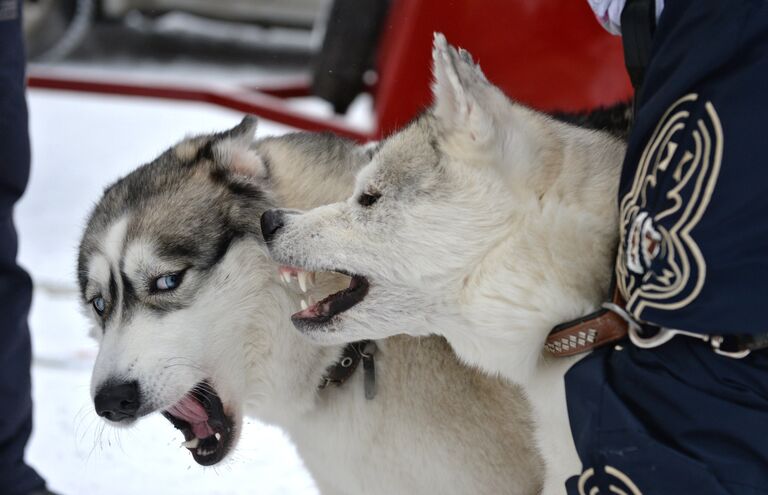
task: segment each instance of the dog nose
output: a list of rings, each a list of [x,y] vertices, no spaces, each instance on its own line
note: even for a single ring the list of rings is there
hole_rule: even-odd
[[[273,209],[272,210],[268,210],[262,214],[260,221],[262,233],[265,242],[269,243],[277,232],[284,226],[284,216],[281,210]]]
[[[108,420],[118,422],[135,418],[140,405],[140,395],[139,386],[137,381],[129,382],[109,382],[99,388],[94,398],[94,403],[97,414],[102,417]]]

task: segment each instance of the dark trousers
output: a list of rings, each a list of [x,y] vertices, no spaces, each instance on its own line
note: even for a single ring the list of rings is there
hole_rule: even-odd
[[[24,451],[32,426],[31,382],[30,374],[31,354],[30,337],[27,321],[31,300],[32,288],[30,276],[16,264],[17,238],[12,217],[14,205],[24,192],[29,176],[30,157],[27,114],[25,98],[25,61],[22,37],[20,1],[15,0],[0,0],[0,493],[7,494],[25,493],[43,487],[44,483],[34,470],[23,462]]]

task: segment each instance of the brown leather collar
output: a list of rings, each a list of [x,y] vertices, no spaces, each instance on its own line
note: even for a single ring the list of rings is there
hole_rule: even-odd
[[[553,355],[557,357],[567,357],[590,351],[596,348],[624,339],[628,334],[628,323],[623,317],[607,308],[604,308],[581,318],[560,324],[553,328],[546,339],[545,348]],[[612,303],[622,308],[626,305],[617,289],[614,289]]]
[[[375,374],[374,355],[377,349],[375,342],[369,340],[365,340],[348,344],[344,349],[339,360],[328,368],[322,378],[321,383],[317,386],[320,390],[325,389],[330,383],[340,387],[353,375],[362,359],[365,376],[364,379],[365,395],[368,400],[373,399],[376,393]]]
[[[684,335],[697,338],[709,343],[717,354],[737,359],[744,358],[753,352],[768,349],[768,333],[756,335],[739,334],[711,335],[659,327],[651,323],[633,321],[631,330],[629,321],[633,318],[625,311],[626,304],[617,289],[614,287],[612,302],[603,304],[602,309],[581,318],[558,325],[551,330],[545,342],[545,349],[555,357],[567,357],[590,351],[628,337],[635,346],[645,349],[651,349],[663,344],[676,335]]]

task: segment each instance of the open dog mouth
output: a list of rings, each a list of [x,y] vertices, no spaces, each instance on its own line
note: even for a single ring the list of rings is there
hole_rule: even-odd
[[[291,319],[295,326],[302,327],[322,326],[341,313],[348,310],[363,301],[368,292],[370,284],[365,277],[351,274],[337,270],[333,272],[344,275],[350,278],[349,286],[345,289],[329,295],[318,302],[311,300],[302,300],[302,310],[292,315]],[[314,274],[295,267],[284,266],[279,269],[283,281],[290,283],[295,277],[302,291],[306,293],[308,285],[314,280]]]
[[[233,420],[224,413],[222,402],[211,385],[206,382],[202,382],[197,385],[180,400],[162,413],[173,425],[183,433],[185,440],[182,445],[188,449],[197,463],[204,466],[209,466],[217,463],[222,460],[229,450],[233,436]]]

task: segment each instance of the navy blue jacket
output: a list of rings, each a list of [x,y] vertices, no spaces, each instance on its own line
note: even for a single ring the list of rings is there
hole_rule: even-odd
[[[619,197],[621,240],[616,265],[617,283],[634,317],[660,326],[710,334],[768,334],[768,130],[764,122],[768,113],[768,0],[667,0],[653,39],[652,57],[638,99],[638,112],[622,172]],[[628,343],[591,353],[570,370],[566,377],[569,413],[576,446],[585,471],[567,482],[568,494],[613,493],[673,495],[768,494],[768,351],[758,351],[741,360],[716,355],[707,344],[692,338],[678,337],[659,347],[645,351]]]

